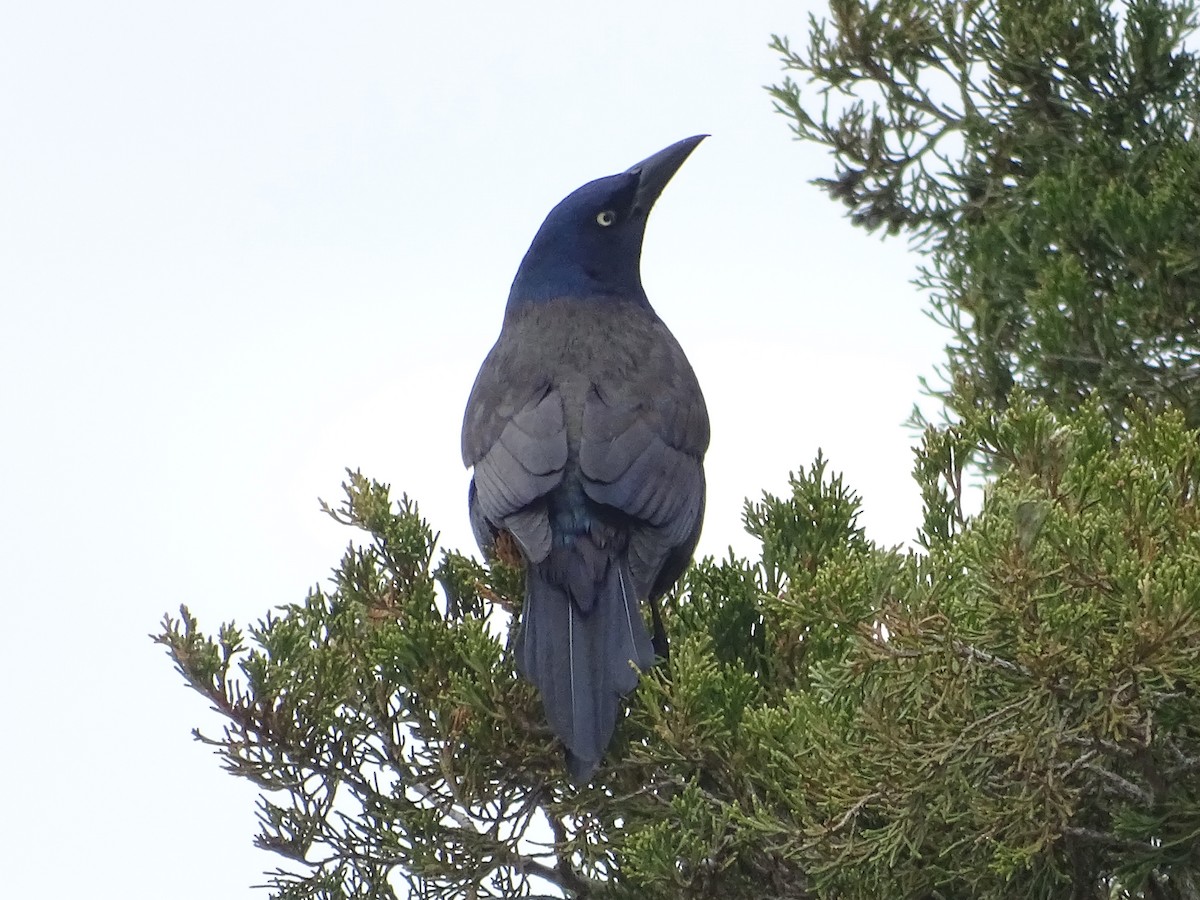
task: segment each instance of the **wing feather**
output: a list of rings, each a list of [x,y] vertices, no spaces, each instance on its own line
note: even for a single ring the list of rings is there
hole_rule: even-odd
[[[568,456],[568,444],[561,394],[549,386],[543,386],[518,407],[512,402],[489,403],[486,395],[473,394],[464,431],[464,456],[474,463],[473,489],[471,495],[473,518],[485,521],[493,532],[502,528],[511,531],[530,559],[536,561],[543,559],[550,550],[551,532],[546,510],[539,501],[561,483]],[[496,435],[490,444],[481,436]],[[505,411],[514,409],[514,413],[506,417]]]
[[[704,479],[701,458],[708,441],[707,417],[699,393],[656,397],[653,407],[639,401],[621,404],[617,399],[594,389],[585,400],[579,459],[586,494],[592,501],[616,509],[635,520],[630,544],[638,563],[634,570],[645,591],[658,580],[665,561],[678,555],[689,557],[698,535],[704,500]]]

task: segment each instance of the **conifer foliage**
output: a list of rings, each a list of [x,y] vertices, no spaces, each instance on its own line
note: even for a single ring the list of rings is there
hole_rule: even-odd
[[[644,675],[594,782],[572,786],[533,689],[514,673],[508,627],[522,600],[522,572],[442,549],[412,500],[354,471],[331,515],[355,534],[330,583],[248,625],[205,630],[185,607],[156,634],[183,677],[221,716],[225,728],[198,734],[234,773],[261,788],[259,844],[282,859],[269,884],[280,900],[567,896],[577,898],[1128,898],[1200,900],[1200,330],[1200,106],[1196,60],[1183,46],[1196,14],[1190,2],[1067,0],[832,0],[829,19],[815,22],[806,55],[775,38],[786,65],[813,83],[786,80],[771,91],[800,137],[829,147],[838,169],[821,183],[858,224],[916,236],[935,313],[951,330],[943,425],[925,427],[913,470],[926,507],[913,549],[879,547],[859,525],[860,499],[822,456],[791,477],[788,492],[746,503],[743,524],[760,545],[757,555],[698,560],[664,606],[671,658]],[[983,506],[971,515],[970,481],[983,479]]]
[[[862,227],[908,233],[922,245],[933,315],[953,332],[941,394],[952,412],[983,404],[1002,406],[1016,385],[1058,409],[1073,409],[1094,394],[1116,425],[1133,402],[1180,407],[1194,427],[1200,420],[1200,64],[1185,42],[1196,26],[1196,3],[1181,0],[832,0],[828,20],[814,21],[806,51],[795,50],[785,36],[773,40],[787,68],[808,82],[787,78],[771,92],[799,138],[828,147],[836,161],[836,172],[817,181]]]
[[[1017,394],[1008,410],[928,432],[915,471],[929,501],[918,553],[872,546],[857,525],[858,500],[821,461],[792,479],[791,494],[746,505],[746,527],[763,542],[759,560],[701,561],[667,609],[672,659],[647,677],[593,786],[572,788],[532,690],[515,676],[494,611],[519,603],[519,574],[446,552],[433,569],[433,537],[410,500],[390,501],[387,488],[353,473],[338,517],[363,535],[343,557],[332,586],[275,612],[244,632],[228,625],[207,636],[186,610],[160,634],[186,680],[229,719],[224,735],[207,736],[233,772],[262,786],[260,844],[293,861],[274,877],[278,897],[357,897],[428,896],[517,896],[546,880],[578,897],[1056,897],[1194,897],[1200,854],[1200,443],[1176,412],[1140,419],[1114,444],[1107,418],[1095,404],[1064,422]],[[964,462],[981,452],[1004,460],[979,516],[961,513]]]

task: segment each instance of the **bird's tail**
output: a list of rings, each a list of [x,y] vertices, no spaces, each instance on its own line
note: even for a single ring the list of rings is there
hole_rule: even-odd
[[[625,554],[610,556],[591,546],[555,549],[545,561],[528,567],[521,629],[515,646],[518,669],[539,689],[549,724],[566,746],[568,770],[577,783],[586,781],[596,769],[614,733],[621,696],[634,690],[639,673],[653,665],[655,655]],[[589,566],[580,554],[595,555]]]

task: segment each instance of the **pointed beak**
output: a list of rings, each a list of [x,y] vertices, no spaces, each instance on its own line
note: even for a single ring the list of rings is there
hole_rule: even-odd
[[[707,135],[696,135],[677,142],[630,167],[626,172],[637,176],[638,183],[634,206],[635,211],[646,217],[663,190],[676,172],[691,153]]]

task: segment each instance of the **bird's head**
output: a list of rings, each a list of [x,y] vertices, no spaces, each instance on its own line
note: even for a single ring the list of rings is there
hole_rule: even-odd
[[[647,304],[640,276],[640,257],[645,227],[650,210],[670,179],[705,135],[698,135],[679,141],[618,174],[592,181],[575,190],[551,210],[535,237],[520,266],[510,292],[508,309],[559,298],[582,298],[616,296]]]

